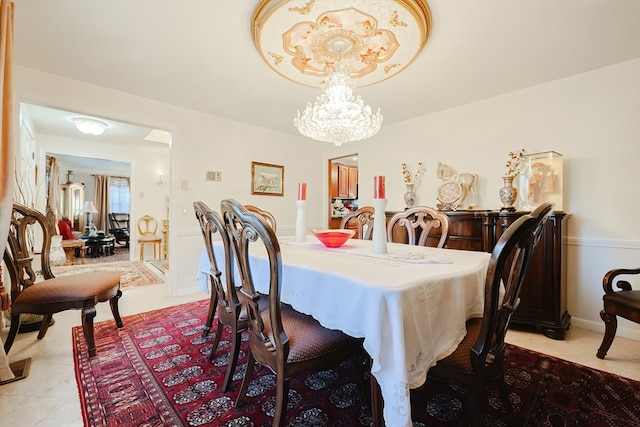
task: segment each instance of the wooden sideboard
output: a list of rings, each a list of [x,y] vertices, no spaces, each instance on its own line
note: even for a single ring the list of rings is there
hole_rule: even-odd
[[[555,339],[563,339],[570,322],[570,316],[567,310],[566,289],[566,255],[562,241],[566,231],[565,223],[568,216],[565,212],[555,211],[548,220],[543,234],[536,248],[525,278],[520,297],[522,302],[512,317],[512,324],[532,325],[540,329],[545,336]],[[529,212],[477,211],[446,212],[451,224],[446,248],[491,252],[496,243],[506,228],[518,218]],[[440,236],[435,232],[428,242],[429,245],[435,245]],[[396,212],[386,212],[387,220]]]

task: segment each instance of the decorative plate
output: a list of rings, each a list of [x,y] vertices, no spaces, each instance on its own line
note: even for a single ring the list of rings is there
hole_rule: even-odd
[[[437,198],[440,202],[450,204],[456,202],[461,197],[462,193],[462,187],[460,183],[452,181],[446,181],[438,187],[437,192]]]

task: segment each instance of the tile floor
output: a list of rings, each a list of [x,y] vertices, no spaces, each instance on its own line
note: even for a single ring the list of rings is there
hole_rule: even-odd
[[[55,315],[56,324],[50,328],[43,340],[36,339],[37,332],[18,335],[9,355],[10,362],[32,357],[30,374],[27,378],[0,387],[0,424],[4,427],[44,427],[83,426],[74,371],[70,327],[80,325],[80,312],[72,311]],[[595,353],[600,344],[602,335],[592,331],[571,327],[563,341],[549,339],[539,333],[510,330],[506,337],[508,342],[598,369],[635,379],[640,381],[640,342],[620,337],[616,338],[605,360],[596,359]],[[121,315],[124,316],[205,298],[204,294],[179,297],[168,297],[168,284],[150,286],[128,289],[120,302]],[[112,318],[108,304],[98,304],[96,322]]]

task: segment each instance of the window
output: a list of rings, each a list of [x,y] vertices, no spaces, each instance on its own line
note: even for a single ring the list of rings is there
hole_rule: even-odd
[[[110,207],[109,212],[116,213],[130,213],[130,194],[129,177],[110,177],[109,186],[109,195]]]

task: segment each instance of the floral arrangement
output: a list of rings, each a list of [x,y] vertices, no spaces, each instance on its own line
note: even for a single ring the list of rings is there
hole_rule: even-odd
[[[402,171],[405,183],[408,184],[415,184],[420,176],[424,171],[424,167],[423,162],[418,162],[418,167],[415,173],[413,175],[408,168],[406,163],[402,163]]]
[[[509,158],[506,163],[507,171],[505,176],[515,176],[519,173],[522,166],[521,164],[521,160],[524,155],[524,149],[519,150],[521,151],[515,152],[509,152]]]

